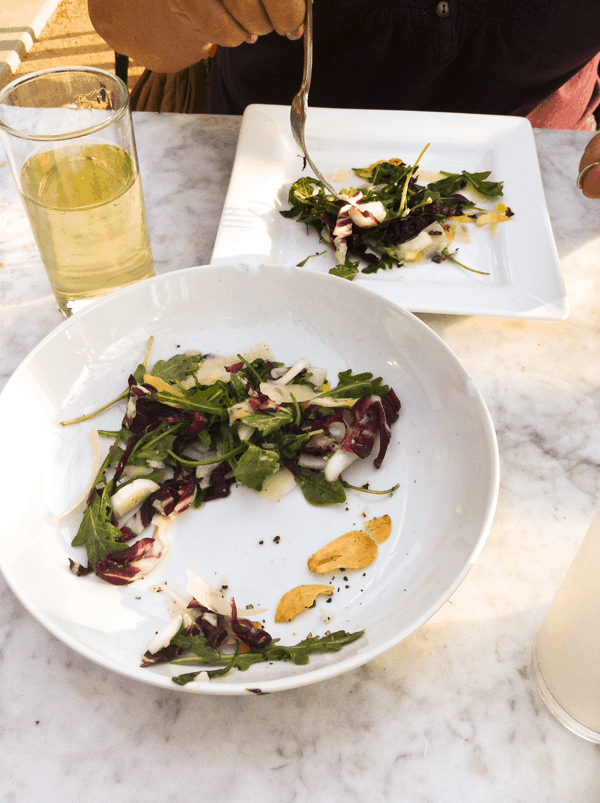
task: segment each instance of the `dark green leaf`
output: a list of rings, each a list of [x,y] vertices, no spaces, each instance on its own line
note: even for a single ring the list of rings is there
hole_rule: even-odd
[[[85,546],[90,565],[94,565],[105,558],[109,554],[127,549],[128,545],[116,540],[121,537],[121,532],[111,523],[112,507],[110,502],[111,486],[110,484],[104,488],[103,494],[94,493],[91,504],[87,507],[77,533],[71,543],[72,547]]]
[[[152,394],[156,400],[167,405],[195,412],[199,412],[208,417],[223,418],[226,413],[226,405],[223,398],[223,393],[219,388],[216,393],[213,385],[208,388],[202,389],[188,395],[181,396],[167,391],[156,391]]]
[[[184,381],[188,377],[196,373],[200,363],[203,359],[202,355],[194,355],[178,354],[166,361],[158,361],[152,369],[151,374],[158,377],[171,384]]]
[[[279,437],[273,439],[282,458],[290,460],[294,458],[302,448],[302,446],[310,440],[314,433],[315,432],[309,432],[298,435],[287,433],[283,434]]]
[[[468,184],[480,194],[491,199],[503,195],[503,182],[492,182],[486,180],[492,171],[474,173],[470,173],[464,170],[462,174],[464,176]]]
[[[194,653],[197,657],[201,658],[203,663],[218,664],[223,662],[223,653],[208,646],[205,636],[187,636],[179,633],[171,640],[171,644],[179,647],[184,650]]]
[[[232,403],[237,403],[241,402],[247,398],[248,391],[245,384],[239,375],[234,373],[235,374],[231,374],[229,385],[229,391]],[[228,406],[232,406],[232,404],[228,404]]]
[[[462,174],[445,174],[444,178],[432,183],[428,184],[427,189],[428,192],[437,193],[439,197],[446,198],[458,192],[466,186],[467,182],[465,178]]]
[[[279,456],[276,451],[262,449],[250,443],[247,450],[238,461],[234,469],[235,478],[237,482],[250,488],[256,491],[262,490],[264,480],[276,472],[279,466]]]
[[[359,272],[358,263],[347,263],[343,265],[337,265],[333,268],[329,270],[329,273],[338,277],[352,281]]]
[[[444,173],[444,178],[428,185],[427,191],[434,191],[440,194],[441,197],[448,197],[469,186],[481,195],[488,198],[494,198],[503,195],[503,182],[491,182],[486,180],[492,171],[473,173],[465,171],[459,174],[448,174]]]
[[[312,258],[320,256],[325,254],[327,252],[323,251],[308,256],[308,257],[299,263],[298,262],[297,267],[304,267],[308,261]]]
[[[387,385],[383,385],[381,377],[373,379],[373,374],[367,372],[355,374],[349,369],[338,374],[338,382],[336,387],[322,394],[322,396],[337,398],[356,398],[360,399],[370,395],[377,395],[384,399],[389,389]],[[318,400],[314,403],[318,404]]]
[[[272,412],[251,414],[243,418],[242,422],[257,429],[264,437],[280,429],[290,423],[294,417],[288,408],[282,407],[279,410]]]
[[[301,469],[300,473],[294,478],[300,487],[305,498],[309,503],[315,506],[322,506],[342,503],[346,501],[346,494],[341,480],[339,479],[332,483],[327,480],[323,472],[313,473],[306,469]]]
[[[234,667],[241,671],[245,671],[253,664],[263,662],[288,661],[298,665],[307,665],[310,654],[338,652],[344,647],[359,639],[365,631],[350,633],[341,630],[321,636],[310,636],[294,646],[289,647],[278,644],[279,640],[275,638],[264,650],[252,650],[246,653],[226,654],[207,648],[205,637],[194,637],[176,636],[171,643],[195,653],[196,659],[177,659],[171,663],[179,665],[193,663],[226,664],[224,670],[209,670],[209,676],[216,676],[227,672]],[[184,674],[171,678],[175,684],[182,685],[194,680],[203,670],[197,672]]]

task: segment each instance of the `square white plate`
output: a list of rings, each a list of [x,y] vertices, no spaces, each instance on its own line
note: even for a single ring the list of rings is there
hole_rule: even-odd
[[[516,215],[500,227],[492,240],[486,227],[472,232],[472,242],[459,246],[458,259],[471,268],[490,273],[486,277],[465,270],[449,262],[398,268],[358,277],[353,281],[412,311],[554,320],[567,318],[568,304],[546,205],[531,124],[524,118],[501,116],[393,111],[362,111],[338,109],[309,108],[305,138],[311,158],[337,189],[362,183],[350,170],[379,160],[397,157],[412,165],[426,144],[431,143],[421,162],[422,171],[492,171],[491,179],[504,181],[504,201]],[[295,265],[317,252],[327,252],[306,262],[306,270],[326,272],[334,266],[333,251],[319,242],[317,234],[278,213],[289,208],[287,197],[290,184],[311,170],[302,170],[302,159],[291,134],[288,106],[252,105],[244,113],[233,170],[210,264],[226,264],[239,260],[249,264]]]

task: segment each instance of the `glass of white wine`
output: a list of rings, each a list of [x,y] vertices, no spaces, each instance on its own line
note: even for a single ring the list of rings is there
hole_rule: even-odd
[[[90,67],[65,67],[44,70],[24,75],[0,90],[0,137],[61,313],[67,317],[92,301],[122,287],[155,275],[144,205],[127,88],[119,78],[105,71]]]
[[[542,700],[553,715],[564,725],[577,735],[589,741],[600,744],[600,511],[594,519],[548,609],[541,627],[534,641],[530,666],[533,682]]]

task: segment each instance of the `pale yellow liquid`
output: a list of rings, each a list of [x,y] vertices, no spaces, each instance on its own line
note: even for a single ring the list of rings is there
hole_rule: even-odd
[[[128,154],[116,145],[100,144],[70,145],[61,150],[45,152],[34,156],[24,164],[22,172],[23,201],[60,310],[67,316],[85,304],[114,290],[153,275],[154,270],[139,176]]]
[[[586,535],[565,578],[548,610],[541,629],[536,639],[536,647],[539,670],[550,692],[563,709],[582,725],[600,734],[600,515],[598,515]]]

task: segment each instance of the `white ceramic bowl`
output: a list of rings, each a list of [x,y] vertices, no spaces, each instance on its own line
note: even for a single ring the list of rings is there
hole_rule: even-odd
[[[234,694],[283,690],[323,680],[366,663],[419,628],[444,604],[463,580],[481,550],[491,524],[498,492],[498,454],[494,430],[484,401],[460,362],[442,340],[418,318],[376,295],[345,280],[290,267],[233,265],[197,267],[159,276],[111,295],[64,322],[37,346],[12,377],[0,397],[0,440],[10,476],[0,487],[4,524],[0,534],[0,567],[20,602],[57,638],[91,660],[134,679],[189,693]],[[79,523],[74,517],[53,521],[84,490],[91,468],[90,427],[118,429],[123,409],[111,408],[92,422],[65,428],[59,422],[91,410],[119,394],[145,353],[149,337],[155,338],[149,364],[190,348],[227,355],[264,340],[271,345],[275,359],[288,363],[305,356],[335,379],[340,370],[370,371],[394,388],[403,405],[386,459],[379,471],[367,460],[354,464],[345,476],[353,484],[384,488],[401,483],[393,497],[349,493],[347,504],[326,508],[311,508],[297,488],[280,503],[268,502],[245,488],[235,488],[230,497],[184,513],[170,528],[171,550],[164,563],[145,579],[126,588],[109,585],[94,576],[77,578],[68,571],[68,557],[86,559],[69,545]],[[365,630],[364,636],[338,653],[314,656],[305,667],[287,663],[261,664],[207,683],[176,687],[170,676],[191,669],[169,666],[139,667],[147,640],[169,621],[161,595],[149,589],[159,583],[184,589],[187,568],[217,587],[225,579],[239,607],[251,604],[269,608],[262,618],[268,631],[287,645],[330,630]],[[330,540],[385,512],[391,516],[394,530],[371,568],[335,576],[333,602],[307,611],[288,624],[273,625],[275,607],[281,595],[294,586],[315,581],[306,566],[307,557]],[[323,623],[320,608],[335,616],[330,624]]]

